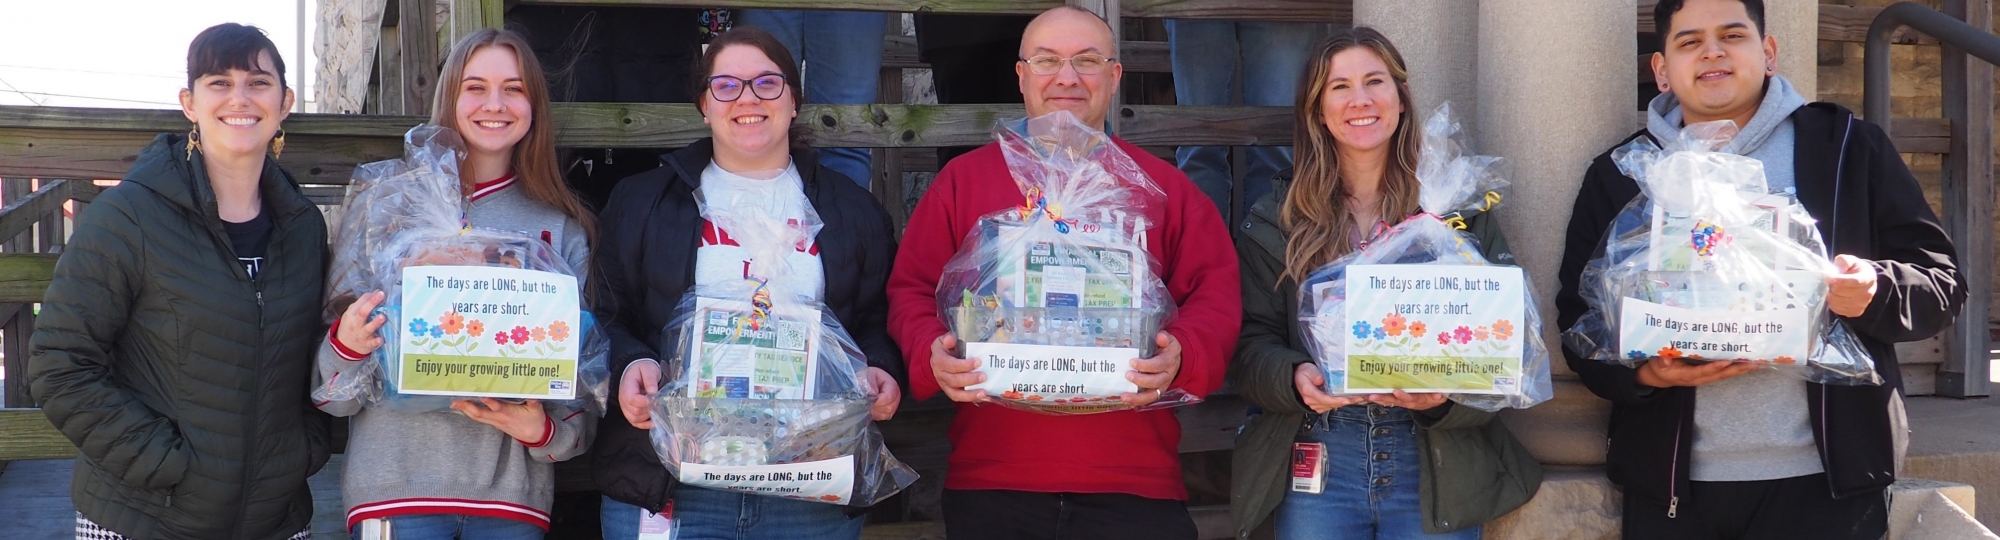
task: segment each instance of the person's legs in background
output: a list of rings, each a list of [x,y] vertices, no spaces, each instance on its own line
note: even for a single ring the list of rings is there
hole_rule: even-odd
[[[1308,23],[1243,22],[1237,24],[1237,37],[1240,41],[1242,105],[1295,107],[1296,95],[1312,46],[1328,33],[1329,25]],[[1270,191],[1270,181],[1278,172],[1293,166],[1292,147],[1257,146],[1244,148],[1246,169],[1242,178],[1244,183],[1242,204],[1246,209]]]
[[[1240,56],[1237,37],[1237,23],[1229,21],[1168,19],[1164,22],[1168,35],[1176,101],[1178,105],[1217,106],[1234,104],[1233,85]],[[1233,177],[1228,146],[1184,146],[1176,149],[1176,164],[1221,211],[1225,220],[1230,218],[1230,193]]]
[[[772,33],[800,63],[805,93],[801,104],[873,104],[878,95],[886,19],[883,13],[869,12],[775,10],[741,10],[736,13],[736,25],[757,27]],[[872,175],[869,148],[819,148],[821,163],[855,181],[865,189],[871,186]]]
[[[877,101],[887,18],[882,12],[812,11],[806,18],[805,46],[811,57],[804,62],[806,103],[845,104],[872,104]],[[820,148],[819,153],[821,163],[855,181],[865,190],[872,187],[871,153],[869,148]]]

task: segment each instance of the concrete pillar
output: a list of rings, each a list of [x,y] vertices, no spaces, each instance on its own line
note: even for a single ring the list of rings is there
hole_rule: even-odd
[[[1778,73],[1788,79],[1800,93],[1809,101],[1815,100],[1817,95],[1818,53],[1818,24],[1819,0],[1766,0],[1765,5],[1766,32],[1778,41]]]
[[[1591,159],[1636,130],[1636,18],[1633,3],[1596,0],[1539,0],[1534,2],[1488,1],[1478,3],[1477,42],[1479,153],[1503,156],[1512,162],[1512,191],[1498,215],[1516,257],[1532,279],[1543,312],[1544,338],[1551,348],[1558,347],[1553,299],[1569,214],[1584,171]],[[1536,428],[1519,434],[1531,452],[1544,463],[1584,465],[1603,463],[1604,411],[1610,406],[1574,382],[1559,354],[1555,359],[1559,403],[1507,414],[1509,426]],[[1550,29],[1562,29],[1558,40]]]
[[[1478,108],[1476,87],[1478,71],[1476,34],[1479,20],[1477,2],[1468,0],[1354,0],[1353,7],[1355,24],[1374,27],[1388,37],[1405,59],[1418,109],[1416,119],[1424,120],[1439,103],[1449,102],[1468,135],[1477,135]]]

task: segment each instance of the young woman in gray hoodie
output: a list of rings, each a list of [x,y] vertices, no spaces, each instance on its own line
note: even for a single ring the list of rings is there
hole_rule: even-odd
[[[455,401],[450,411],[404,412],[349,400],[315,404],[332,415],[353,417],[343,480],[348,529],[379,526],[372,520],[386,520],[398,540],[439,538],[538,539],[548,530],[554,493],[554,464],[585,453],[597,420],[573,402],[541,401],[514,403],[484,398]],[[467,146],[459,168],[463,193],[471,201],[465,215],[470,225],[536,235],[556,249],[582,283],[586,285],[593,217],[562,181],[555,152],[554,131],[544,73],[525,39],[510,31],[487,29],[463,38],[451,51],[439,81],[431,123],[458,131]],[[368,314],[384,300],[383,292],[366,293],[347,308],[320,351],[319,385],[341,378],[374,376],[374,372],[354,368],[384,342],[375,332],[387,319]],[[461,329],[476,338],[485,329],[469,326]]]

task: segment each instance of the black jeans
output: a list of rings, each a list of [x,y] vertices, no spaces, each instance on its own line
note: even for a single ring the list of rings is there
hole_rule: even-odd
[[[1147,498],[1126,494],[1070,493],[1046,493],[1000,490],[946,490],[941,499],[947,538],[954,540],[1094,540],[1102,539],[1165,540],[1195,540],[1197,531],[1185,504],[1180,501]]]
[[[1877,540],[1887,535],[1888,504],[1883,490],[1839,499],[1831,497],[1828,481],[1824,473],[1776,480],[1735,482],[1693,482],[1692,492],[1682,496],[1674,518],[1667,518],[1667,505],[1633,496],[1624,498],[1623,532],[1625,540],[1764,540],[1793,539],[1833,540]]]

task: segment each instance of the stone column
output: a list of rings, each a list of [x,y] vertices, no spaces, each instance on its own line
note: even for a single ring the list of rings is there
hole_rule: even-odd
[[[1818,22],[1819,0],[1766,0],[1765,32],[1775,37],[1778,43],[1778,73],[1788,79],[1809,102],[1817,97],[1818,52]]]
[[[1634,131],[1637,127],[1636,50],[1636,12],[1632,3],[1597,0],[1540,0],[1532,2],[1488,1],[1478,3],[1478,152],[1506,157],[1512,164],[1512,192],[1498,214],[1516,257],[1531,277],[1544,320],[1544,339],[1553,350],[1558,348],[1553,299],[1570,211],[1584,171],[1592,158]],[[1605,417],[1610,406],[1574,380],[1558,352],[1552,360],[1558,378],[1555,402],[1505,415],[1510,425],[1539,460],[1547,464],[1594,465],[1603,463]]]
[[[1479,20],[1478,2],[1469,0],[1354,0],[1353,7],[1355,24],[1374,27],[1388,37],[1404,58],[1418,109],[1416,116],[1421,122],[1440,103],[1450,102],[1453,112],[1469,135],[1476,135],[1478,113],[1476,85],[1478,73],[1478,42],[1475,38]]]

